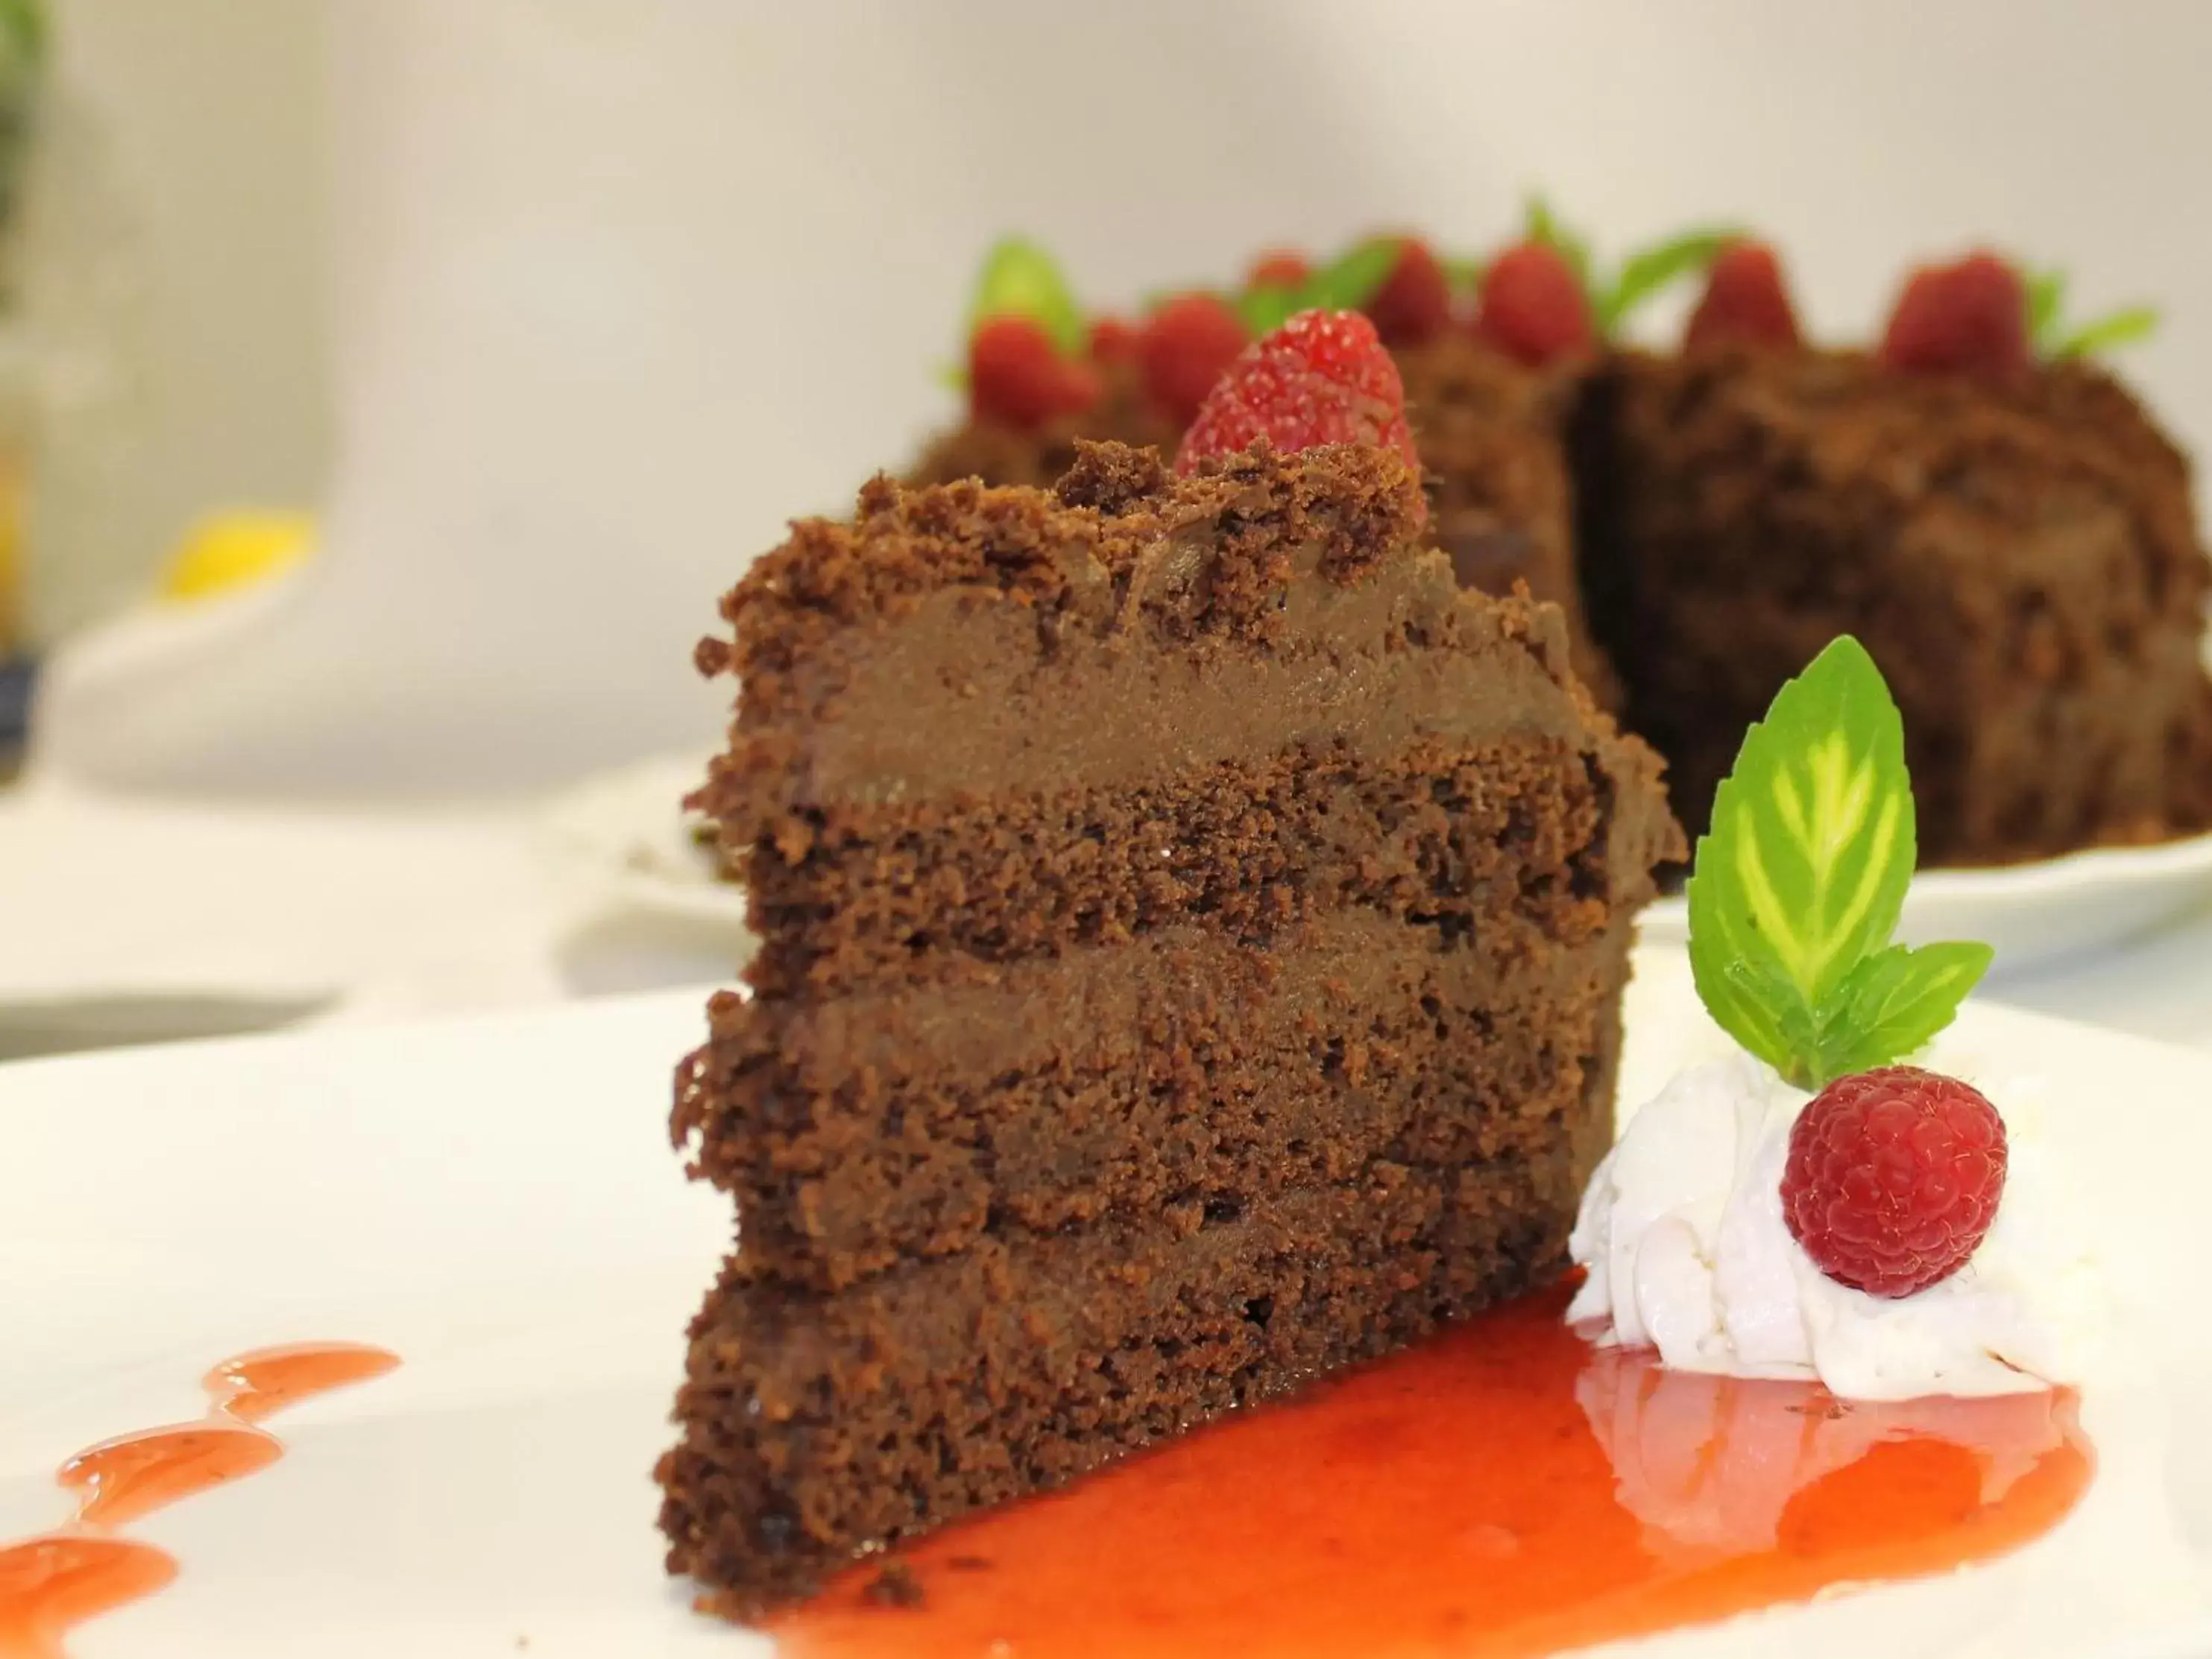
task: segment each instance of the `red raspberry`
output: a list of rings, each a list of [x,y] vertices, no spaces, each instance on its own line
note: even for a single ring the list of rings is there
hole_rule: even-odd
[[[975,416],[1021,428],[1039,427],[1057,415],[1079,413],[1095,403],[1100,389],[1097,374],[1087,364],[1060,356],[1044,327],[1027,317],[1003,316],[985,319],[972,333],[969,345],[968,379],[970,408]]]
[[[1966,1262],[1988,1231],[2002,1195],[2008,1161],[2003,1121],[1986,1098],[1964,1082],[1909,1066],[1891,1066],[1839,1079],[1815,1096],[1792,1126],[1781,1191],[1785,1223],[1808,1255],[1830,1279],[1880,1297],[1902,1297],[1948,1278]]]
[[[1125,361],[1134,357],[1139,336],[1136,326],[1126,319],[1110,315],[1102,315],[1091,320],[1088,328],[1087,344],[1088,355],[1093,362],[1100,362]]]
[[[1596,344],[1596,332],[1587,295],[1565,258],[1549,245],[1531,241],[1512,246],[1497,256],[1482,275],[1474,325],[1474,335],[1524,364],[1534,367],[1592,351]]]
[[[1964,372],[2000,380],[2025,374],[2032,361],[2024,286],[2016,270],[2003,258],[1988,252],[1975,252],[1951,265],[1923,267],[1911,273],[1893,313],[1877,356],[1885,367],[1911,372]]]
[[[1246,282],[1249,288],[1274,287],[1296,289],[1306,282],[1311,274],[1310,262],[1304,254],[1291,249],[1273,249],[1262,253],[1255,262],[1247,274]]]
[[[1390,273],[1362,308],[1387,346],[1395,348],[1421,343],[1443,333],[1451,322],[1452,297],[1449,276],[1431,249],[1419,239],[1403,238],[1397,260]]]
[[[1688,320],[1684,343],[1692,349],[1722,341],[1737,341],[1791,349],[1802,343],[1799,328],[1775,252],[1765,244],[1741,240],[1723,250],[1711,265],[1703,295]]]
[[[1146,394],[1163,413],[1181,426],[1188,424],[1222,374],[1245,347],[1248,336],[1242,322],[1226,301],[1209,293],[1188,293],[1167,301],[1147,319],[1137,342],[1137,360]]]
[[[1394,448],[1418,469],[1413,438],[1406,419],[1403,388],[1396,367],[1368,319],[1355,313],[1311,311],[1299,313],[1243,352],[1208,395],[1176,458],[1177,471],[1188,474],[1201,459],[1237,453],[1264,436],[1281,453],[1331,444],[1361,444]]]

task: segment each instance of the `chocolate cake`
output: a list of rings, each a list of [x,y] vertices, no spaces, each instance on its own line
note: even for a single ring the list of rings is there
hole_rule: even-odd
[[[1078,441],[1115,441],[1134,447],[1153,447],[1172,456],[1182,431],[1147,399],[1133,365],[1125,359],[1099,364],[1100,394],[1095,404],[1079,414],[1059,414],[1038,423],[1023,424],[974,416],[933,438],[905,475],[908,483],[948,483],[973,477],[988,484],[1049,488],[1074,465]]]
[[[1562,435],[1577,380],[1571,374],[1528,368],[1465,334],[1450,334],[1394,349],[1431,501],[1433,534],[1464,586],[1503,598],[1524,581],[1534,597],[1560,607],[1575,666],[1601,706],[1613,707],[1620,696],[1612,672],[1583,623],[1573,558],[1572,495]],[[1103,393],[1091,410],[1025,427],[975,414],[934,438],[907,474],[912,483],[947,483],[974,477],[987,483],[1048,485],[1072,465],[1078,439],[1109,440],[1173,453],[1182,432],[1146,396],[1133,367],[1121,361],[1103,366]]]
[[[1986,252],[1911,275],[1876,351],[1807,348],[1772,251],[1754,241],[1686,239],[1624,261],[1611,282],[1592,275],[1587,252],[1537,210],[1528,237],[1494,255],[1474,289],[1437,288],[1421,327],[1389,333],[1432,503],[1431,534],[1468,587],[1504,595],[1519,582],[1561,608],[1574,662],[1595,698],[1665,756],[1679,816],[1695,833],[1747,724],[1827,641],[1848,631],[1867,644],[1903,706],[1923,799],[1921,856],[1929,865],[1985,866],[2212,830],[2212,684],[2202,662],[2208,563],[2197,535],[2189,465],[2123,387],[2079,353],[2144,322],[2140,309],[2070,332],[2055,325],[2057,283]],[[1028,428],[978,408],[925,454],[917,477],[1043,483],[1087,435],[1159,444],[1165,422],[1126,360],[1106,364],[1096,406]],[[1653,355],[1610,342],[1625,297],[1693,253],[1712,262],[1682,350]],[[1437,267],[1419,242],[1406,239],[1404,260]]]
[[[693,1326],[678,1444],[660,1465],[671,1564],[741,1616],[799,1597],[854,1559],[989,1504],[1056,1486],[1127,1453],[1375,1354],[1559,1273],[1581,1187],[1608,1139],[1632,915],[1680,844],[1650,751],[1595,709],[1572,673],[1556,608],[1465,592],[1421,535],[1422,497],[1405,461],[1382,448],[1253,449],[1171,480],[1152,452],[1086,443],[1054,488],[870,484],[850,522],[805,521],[725,602],[736,638],[702,647],[702,665],[740,681],[732,738],[702,796],[745,882],[760,952],[679,1075],[674,1132],[741,1214],[739,1243]]]
[[[1432,507],[1432,535],[1464,586],[1492,595],[1508,595],[1523,582],[1534,598],[1559,606],[1576,668],[1600,705],[1617,708],[1621,695],[1612,666],[1586,627],[1575,561],[1574,501],[1564,435],[1579,386],[1579,372],[1527,368],[1468,335],[1454,332],[1395,351]]]
[[[2212,823],[2212,689],[2200,656],[2209,567],[2197,542],[2187,464],[2115,380],[2087,362],[2057,361],[2009,378],[1902,373],[1856,353],[1733,347],[1672,356],[1620,353],[1593,384],[1579,417],[1583,581],[1594,624],[1627,686],[1626,720],[1667,756],[1675,809],[1695,833],[1750,721],[1830,639],[1855,634],[1881,665],[1903,711],[1927,861],[1992,865],[2099,843],[2154,840]]]

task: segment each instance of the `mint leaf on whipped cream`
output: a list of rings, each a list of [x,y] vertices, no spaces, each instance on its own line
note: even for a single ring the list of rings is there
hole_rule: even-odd
[[[1796,1085],[1810,1089],[1909,1054],[1950,1023],[1958,1006],[1986,969],[1993,952],[1983,944],[1944,944],[1913,950],[1891,943],[1917,858],[1916,818],[1904,754],[1902,720],[1878,669],[1856,639],[1842,636],[1778,694],[1765,719],[1751,727],[1714,804],[1711,830],[1699,840],[1687,893],[1692,969],[1701,1000],[1723,1029]]]

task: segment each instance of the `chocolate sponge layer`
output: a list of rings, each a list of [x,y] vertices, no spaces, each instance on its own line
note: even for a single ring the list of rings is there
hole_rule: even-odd
[[[742,682],[730,744],[701,796],[746,885],[758,951],[745,994],[715,998],[705,1043],[680,1069],[672,1128],[699,1173],[736,1196],[739,1248],[694,1326],[678,1445],[661,1465],[672,1559],[742,1615],[805,1594],[846,1561],[992,1503],[1052,1486],[1139,1447],[1399,1344],[1558,1273],[1581,1184],[1608,1138],[1631,915],[1680,844],[1649,752],[1589,703],[1556,609],[1463,592],[1445,556],[1419,543],[1426,508],[1402,461],[1376,451],[1255,452],[1176,480],[1144,453],[1088,447],[1054,489],[870,486],[848,523],[809,522],[757,564],[725,606],[734,633],[701,654]]]

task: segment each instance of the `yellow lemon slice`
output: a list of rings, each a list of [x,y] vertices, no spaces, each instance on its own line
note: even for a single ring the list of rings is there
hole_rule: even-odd
[[[185,538],[164,572],[158,592],[164,601],[190,602],[251,585],[297,563],[306,556],[313,531],[313,520],[306,514],[258,511],[222,514],[202,521]]]

